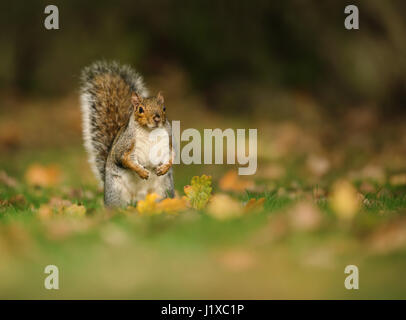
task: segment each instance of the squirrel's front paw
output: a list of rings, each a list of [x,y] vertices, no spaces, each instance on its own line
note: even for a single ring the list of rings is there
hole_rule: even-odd
[[[164,164],[156,168],[156,173],[158,176],[163,175],[167,173],[171,166],[170,164]]]
[[[137,172],[140,177],[140,178],[145,179],[145,180],[149,178],[149,171],[144,168],[143,168]]]

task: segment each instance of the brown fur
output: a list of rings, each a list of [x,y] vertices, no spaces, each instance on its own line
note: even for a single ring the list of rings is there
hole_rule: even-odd
[[[131,155],[134,149],[135,144],[136,143],[132,142],[130,147],[129,150],[124,153],[121,159],[121,163],[123,167],[127,168],[134,171],[143,179],[147,179],[149,175],[149,172],[141,166],[137,164],[134,163],[131,159]]]
[[[146,126],[149,124],[153,127],[157,126],[158,124],[163,125],[166,121],[166,112],[163,110],[164,106],[164,101],[161,93],[158,93],[157,97],[143,98],[134,93],[131,100],[134,107],[134,119],[142,126]],[[159,121],[155,120],[157,115],[159,117]],[[142,108],[142,112],[140,112]]]

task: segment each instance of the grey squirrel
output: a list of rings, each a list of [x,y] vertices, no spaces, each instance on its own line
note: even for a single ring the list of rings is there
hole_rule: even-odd
[[[96,176],[104,186],[104,204],[109,207],[120,207],[130,205],[143,198],[149,193],[156,193],[163,198],[174,196],[174,189],[172,167],[173,152],[171,126],[166,117],[166,108],[164,104],[164,99],[161,93],[153,97],[149,97],[141,76],[130,67],[113,62],[98,61],[85,68],[82,72],[81,80],[81,106],[83,125],[84,144],[89,156],[89,161]],[[153,144],[150,138],[151,131],[157,128],[164,129],[168,135],[168,145],[163,146],[169,150],[170,155],[165,163],[154,164],[149,155]]]

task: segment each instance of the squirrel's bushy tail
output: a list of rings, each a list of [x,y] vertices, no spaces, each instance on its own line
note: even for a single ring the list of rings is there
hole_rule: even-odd
[[[142,77],[130,67],[126,65],[120,65],[115,62],[110,62],[98,61],[87,67],[82,71],[81,80],[81,108],[82,112],[84,144],[89,156],[89,161],[96,176],[104,184],[105,166],[109,151],[116,136],[121,127],[125,125],[129,117],[131,102],[131,95],[135,92],[141,96],[146,97],[148,93],[143,83]]]

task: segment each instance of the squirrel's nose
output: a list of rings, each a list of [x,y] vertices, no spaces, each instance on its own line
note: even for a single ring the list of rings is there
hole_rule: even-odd
[[[159,122],[160,120],[160,115],[157,113],[156,112],[153,118],[156,122]]]

